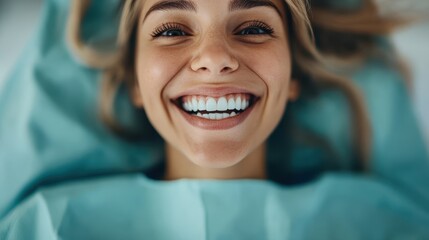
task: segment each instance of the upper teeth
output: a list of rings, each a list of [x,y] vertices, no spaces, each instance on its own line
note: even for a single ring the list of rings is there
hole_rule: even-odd
[[[188,96],[184,97],[182,102],[182,106],[186,111],[193,112],[204,111],[211,112],[233,110],[244,110],[248,108],[249,104],[249,96],[245,94],[232,94],[234,95],[229,95],[217,98],[210,97],[196,96]]]

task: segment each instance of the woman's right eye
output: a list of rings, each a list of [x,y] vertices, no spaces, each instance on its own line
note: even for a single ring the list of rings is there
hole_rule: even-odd
[[[189,36],[190,34],[185,31],[183,26],[179,25],[181,24],[173,23],[166,23],[164,24],[163,24],[159,27],[155,29],[151,35],[153,38],[166,37],[176,37]]]

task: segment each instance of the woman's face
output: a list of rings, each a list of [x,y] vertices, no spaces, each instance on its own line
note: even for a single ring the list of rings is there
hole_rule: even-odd
[[[244,159],[262,144],[274,129],[283,115],[287,100],[296,96],[295,88],[291,86],[291,59],[285,22],[285,13],[281,0],[145,0],[138,25],[136,63],[136,70],[142,104],[150,121],[169,145],[195,164],[203,167],[222,168],[232,166]]]

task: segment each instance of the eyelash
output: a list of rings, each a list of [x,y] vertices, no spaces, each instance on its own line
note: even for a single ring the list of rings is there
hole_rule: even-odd
[[[238,32],[241,32],[247,29],[256,28],[258,28],[264,31],[264,33],[260,34],[247,34],[250,35],[273,35],[274,31],[274,29],[270,26],[262,21],[258,20],[254,20],[246,22],[240,26]],[[243,25],[245,26],[243,29]],[[238,35],[240,34],[235,34]]]
[[[153,31],[151,35],[153,38],[164,37],[169,37],[167,36],[163,36],[161,35],[167,31],[176,30],[181,31],[185,33],[185,35],[189,35],[184,29],[184,27],[180,24],[172,22],[173,23],[164,23]]]
[[[274,29],[267,24],[259,20],[254,20],[246,22],[236,29],[234,31],[235,36],[236,35],[240,35],[239,33],[247,29],[256,28],[258,28],[264,31],[264,33],[252,34],[244,34],[247,35],[273,35],[274,31]],[[186,31],[183,26],[183,25],[173,22],[171,23],[164,23],[160,26],[155,29],[151,34],[152,38],[167,37],[178,37],[176,36],[163,36],[164,33],[168,31],[177,30],[175,31],[180,31],[185,34],[182,36],[189,36],[190,34],[186,32]],[[243,29],[243,25],[245,26]],[[241,30],[236,30],[239,29]]]

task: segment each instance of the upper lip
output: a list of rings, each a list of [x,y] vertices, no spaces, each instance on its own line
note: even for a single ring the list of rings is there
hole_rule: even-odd
[[[250,94],[257,97],[256,93],[246,89],[238,87],[198,87],[190,89],[189,89],[180,93],[176,95],[173,99],[177,99],[184,96],[189,96],[193,95],[202,96],[217,97],[221,97],[230,94]]]

